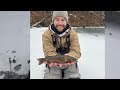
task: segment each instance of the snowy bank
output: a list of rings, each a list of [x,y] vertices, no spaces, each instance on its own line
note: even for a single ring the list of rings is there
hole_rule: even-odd
[[[86,31],[85,31],[81,33],[82,32],[77,32],[79,39],[79,41],[81,49],[82,56],[81,57],[78,61],[79,68],[80,70],[81,78],[84,79],[104,79],[105,77],[105,43],[104,28],[102,28],[103,32],[99,33],[98,31],[98,33],[94,33],[92,29],[92,33],[90,33]],[[45,65],[44,64],[40,65],[38,65],[38,61],[36,59],[40,57],[44,57],[43,49],[42,48],[42,34],[47,28],[48,27],[44,27],[42,28],[31,28],[30,33],[30,61],[31,59],[30,68],[31,72],[30,76],[31,74],[31,79],[43,79],[45,69]]]

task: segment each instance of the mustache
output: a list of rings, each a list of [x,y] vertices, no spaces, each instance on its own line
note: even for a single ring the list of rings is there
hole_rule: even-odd
[[[56,25],[56,27],[66,27],[63,25]]]
[[[66,26],[64,25],[55,25],[58,26]]]

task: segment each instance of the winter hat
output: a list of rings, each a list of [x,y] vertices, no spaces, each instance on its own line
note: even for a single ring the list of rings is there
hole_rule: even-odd
[[[53,11],[52,21],[53,23],[53,21],[57,16],[61,16],[65,18],[68,23],[68,12],[66,11]]]

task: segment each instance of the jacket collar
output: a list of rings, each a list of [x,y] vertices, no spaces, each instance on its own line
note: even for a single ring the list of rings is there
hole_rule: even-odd
[[[55,28],[53,24],[51,24],[49,28],[52,32],[54,34],[56,34],[61,37],[65,35],[67,34],[65,33],[68,33],[70,29],[70,25],[68,23],[67,25],[62,32],[60,32]]]

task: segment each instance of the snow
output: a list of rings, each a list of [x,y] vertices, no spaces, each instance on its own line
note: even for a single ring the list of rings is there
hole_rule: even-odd
[[[81,75],[81,79],[104,79],[105,77],[105,38],[104,33],[91,33],[79,32],[78,34],[77,32],[79,39],[79,41],[81,49],[82,56],[81,57],[78,61],[79,70]],[[31,60],[30,67],[30,78],[33,79],[43,79],[44,75],[45,68],[45,64],[39,65],[38,66],[38,61],[36,59],[40,57],[44,57],[44,55],[42,47],[42,34],[47,28],[48,27],[43,27],[41,28],[31,28],[30,33],[30,62]]]
[[[28,73],[30,68],[29,67],[28,60],[30,60],[30,53],[29,55],[30,51],[30,40],[29,36],[30,36],[29,28],[30,24],[29,21],[30,23],[30,17],[29,19],[30,14],[29,11],[0,11],[0,72],[2,71],[7,72],[5,71],[10,71],[10,67],[9,58],[10,56],[11,60],[15,59],[16,60],[16,63],[12,63],[11,66],[11,71],[14,72],[15,72],[14,67],[20,64],[22,65],[20,70],[15,73],[20,74],[22,74],[20,75],[26,74]],[[0,76],[0,78],[3,78],[3,76]],[[15,58],[14,57],[15,55]]]

